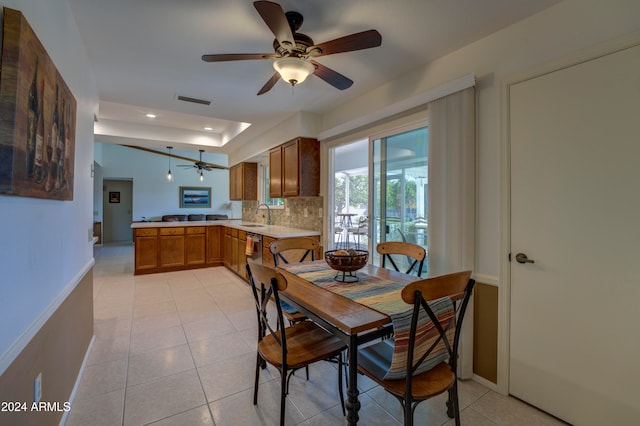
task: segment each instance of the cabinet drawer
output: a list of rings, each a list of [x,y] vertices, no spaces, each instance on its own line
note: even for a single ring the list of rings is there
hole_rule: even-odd
[[[135,235],[138,236],[157,236],[157,228],[152,228],[148,229],[144,228],[139,228],[135,230]]]
[[[246,240],[246,232],[244,231],[238,230],[238,239],[241,240]]]
[[[188,235],[195,234],[204,234],[205,232],[205,227],[202,227],[198,226],[196,227],[187,227],[186,230]]]
[[[184,228],[182,227],[172,227],[168,228],[161,228],[160,231],[160,235],[183,235],[184,233]]]

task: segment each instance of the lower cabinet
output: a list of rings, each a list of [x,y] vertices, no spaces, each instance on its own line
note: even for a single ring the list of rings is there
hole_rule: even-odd
[[[134,275],[213,266],[223,266],[223,247],[224,226],[176,226],[174,227],[142,228],[134,228],[135,242],[135,266]]]
[[[166,268],[177,267],[185,265],[185,244],[184,227],[172,227],[170,228],[160,228],[160,268]]]
[[[263,246],[262,257],[262,261],[263,265],[274,266],[274,262],[273,255],[271,254],[269,246],[270,246],[271,242],[275,241],[276,239],[271,237],[263,236],[262,242]]]
[[[206,260],[207,264],[218,266],[223,264],[224,244],[224,230],[227,228],[220,226],[209,226],[207,230],[207,258]]]
[[[204,265],[206,262],[206,241],[207,237],[204,226],[202,227],[186,227],[186,265]]]
[[[135,272],[153,270],[158,269],[158,231],[157,227],[152,229],[135,229]]]
[[[248,277],[246,271],[246,263],[247,265],[246,256],[246,231],[238,231],[237,246],[236,245],[237,254],[236,273],[242,277],[246,280]]]
[[[134,228],[135,242],[135,275],[223,265],[244,279],[248,279],[246,269],[247,260],[246,251],[246,232],[234,228],[219,226],[172,226],[153,228]],[[275,262],[268,246],[276,239],[268,236],[262,236],[262,264],[273,266]],[[316,259],[321,252],[319,249]]]

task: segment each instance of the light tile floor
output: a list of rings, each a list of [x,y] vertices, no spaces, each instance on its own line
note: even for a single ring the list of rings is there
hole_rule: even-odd
[[[256,334],[256,317],[249,286],[223,267],[139,276],[133,276],[133,247],[129,245],[107,245],[95,247],[94,290],[94,342],[66,426],[133,425],[182,425],[189,426],[212,425],[277,425],[279,413],[279,381],[277,372],[271,367],[261,373],[258,405],[252,405]],[[336,365],[322,362],[311,366],[309,382],[299,376],[292,378],[286,409],[287,425],[346,425],[339,405]],[[555,425],[561,422],[515,399],[498,394],[473,381],[460,382],[461,417],[463,425]],[[372,382],[360,375],[360,423],[364,425],[398,425],[402,423],[400,403]],[[418,405],[415,424],[428,425],[452,425],[445,412],[445,395]]]

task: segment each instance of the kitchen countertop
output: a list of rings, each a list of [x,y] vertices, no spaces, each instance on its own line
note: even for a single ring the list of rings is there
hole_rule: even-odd
[[[172,227],[210,226],[223,226],[237,229],[278,239],[281,238],[303,236],[319,236],[321,232],[285,226],[260,224],[258,223],[232,219],[232,220],[196,221],[155,222],[135,222],[131,224],[131,228],[149,228]]]

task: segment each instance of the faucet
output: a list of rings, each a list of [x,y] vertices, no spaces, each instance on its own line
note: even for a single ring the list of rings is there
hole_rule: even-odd
[[[267,225],[271,225],[271,216],[270,209],[269,205],[265,203],[262,203],[258,205],[255,210],[255,214],[257,214],[261,206],[265,206],[267,210]]]

